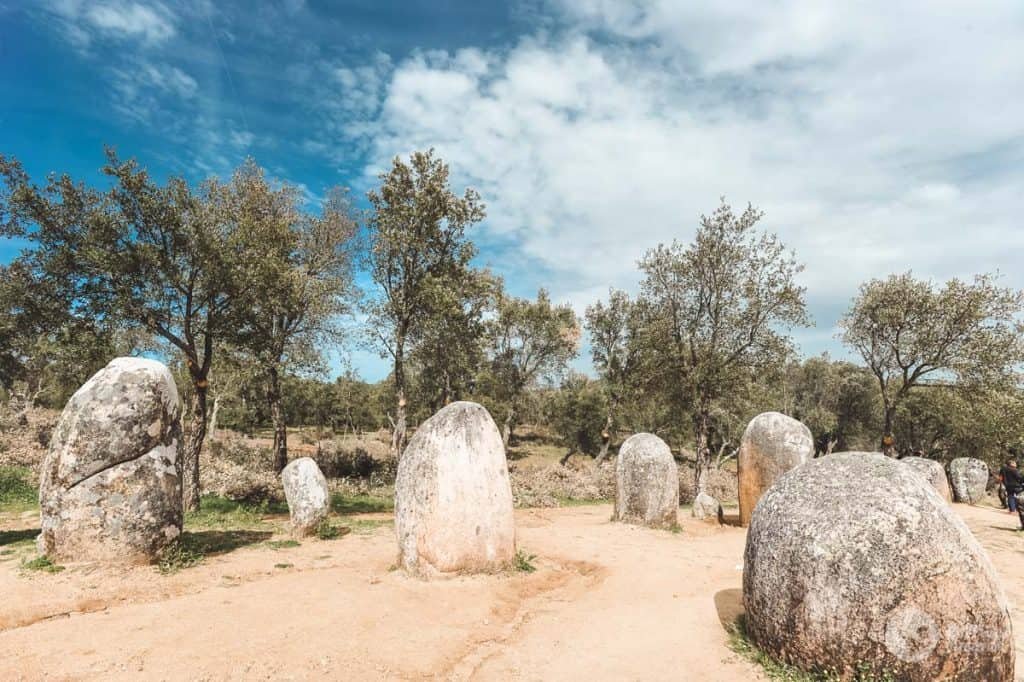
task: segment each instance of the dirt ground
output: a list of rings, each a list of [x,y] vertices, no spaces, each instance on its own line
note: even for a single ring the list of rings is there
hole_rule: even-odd
[[[739,614],[744,530],[734,527],[712,527],[684,518],[682,532],[658,531],[609,523],[610,505],[565,508],[517,510],[519,546],[535,558],[536,572],[421,581],[392,570],[396,549],[391,525],[377,526],[330,541],[307,540],[297,547],[272,548],[263,536],[173,575],[161,575],[152,567],[117,569],[75,564],[56,574],[24,571],[15,560],[0,562],[0,680],[74,679],[265,680],[345,679],[354,680],[452,679],[457,680],[764,680],[760,670],[728,649],[726,626]],[[1024,604],[1024,537],[1013,532],[1015,517],[991,508],[956,507],[989,552],[1007,590],[1017,624]],[[0,545],[25,540],[37,525],[33,512],[0,520]],[[1017,657],[1023,661],[1024,627],[1017,626]]]

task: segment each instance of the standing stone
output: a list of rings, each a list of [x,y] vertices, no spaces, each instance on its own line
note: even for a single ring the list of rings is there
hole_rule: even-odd
[[[398,564],[405,569],[417,574],[490,571],[508,566],[515,556],[515,534],[512,493],[501,434],[487,410],[477,403],[460,401],[448,405],[424,422],[415,432],[399,462],[395,487],[395,522],[399,551]]]
[[[739,512],[741,526],[747,526],[754,508],[761,496],[779,476],[812,458],[814,454],[814,442],[809,428],[799,421],[777,412],[767,412],[758,415],[749,423],[742,437],[737,462]]]
[[[714,497],[702,491],[696,495],[693,501],[693,516],[698,519],[702,519],[706,521],[724,523],[724,511],[719,501]]]
[[[953,459],[948,465],[948,472],[955,502],[975,504],[983,500],[989,478],[989,470],[987,464],[979,459],[967,457]]]
[[[177,453],[180,439],[180,405],[174,379],[164,364],[144,358],[117,358],[89,379],[69,400],[54,431],[41,473],[40,494],[41,533],[37,541],[40,552],[55,560],[76,561],[90,560],[138,563],[150,562],[182,532],[181,463]]]
[[[312,458],[302,457],[291,461],[282,471],[281,478],[289,511],[292,530],[296,535],[303,536],[314,533],[319,523],[328,517],[330,497],[327,481],[317,464]]]
[[[773,657],[809,671],[829,666],[847,680],[859,669],[872,676],[919,682],[938,680],[980,680],[1006,682],[1013,680],[1015,652],[1008,605],[989,558],[961,519],[916,472],[881,453],[837,453],[808,462],[781,476],[760,500],[751,519],[744,559],[743,593],[746,631],[755,643]]]
[[[948,502],[952,502],[952,496],[945,469],[940,462],[922,457],[915,456],[911,456],[900,459],[899,461],[924,477],[942,498]]]
[[[657,436],[649,433],[639,433],[630,437],[620,447],[616,462],[616,493],[613,520],[657,527],[674,527],[677,523],[677,515],[679,504],[679,481],[678,468],[667,444]]]

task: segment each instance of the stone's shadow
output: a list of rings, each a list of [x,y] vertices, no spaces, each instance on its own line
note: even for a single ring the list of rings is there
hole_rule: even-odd
[[[0,531],[0,546],[7,545],[34,539],[40,532],[40,528],[33,528],[31,529],[5,531]]]
[[[202,531],[185,531],[181,537],[181,543],[189,549],[206,556],[228,553],[245,546],[257,544],[269,540],[274,533],[268,531],[238,530],[206,530]]]
[[[739,512],[737,511],[734,513],[729,513],[723,514],[722,521],[723,525],[734,527],[742,527],[740,521]]]
[[[714,596],[714,601],[719,619],[726,632],[731,633],[735,630],[737,622],[744,613],[744,609],[742,601],[742,590],[733,588],[719,591]]]

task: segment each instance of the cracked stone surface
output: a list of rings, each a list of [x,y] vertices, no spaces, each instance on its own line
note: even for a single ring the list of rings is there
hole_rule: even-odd
[[[178,449],[181,437],[179,396],[171,373],[161,362],[140,358],[117,358],[88,380],[69,400],[56,426],[41,473],[40,492],[41,532],[37,542],[40,552],[56,560],[142,563],[154,560],[163,548],[180,534],[182,525],[181,470]]]
[[[504,447],[497,427],[485,408],[476,403],[461,401],[448,405],[424,422],[415,432],[399,462],[395,487],[395,526],[399,548],[398,565],[411,573],[425,575],[456,572],[482,572],[505,568],[514,558],[516,549],[513,501]]]
[[[281,477],[285,495],[289,510],[291,524],[293,533],[300,536],[312,534],[320,522],[328,516],[330,497],[327,481],[315,461],[308,457],[302,457],[291,461],[282,471]]]
[[[1008,604],[989,558],[959,516],[923,477],[898,461],[877,453],[849,452],[814,459],[784,474],[763,496],[754,511],[747,536],[744,562],[743,595],[747,632],[756,643],[774,657],[810,671],[826,663],[849,680],[860,665],[881,679],[886,672],[895,679],[922,682],[934,680],[982,680],[1000,682],[1013,681],[1015,652]]]
[[[668,445],[658,436],[648,433],[638,433],[627,439],[620,447],[616,461],[616,493],[613,520],[657,527],[672,527],[676,525],[679,505],[679,489],[678,470]]]
[[[748,525],[754,508],[760,498],[779,476],[812,458],[814,454],[814,445],[812,435],[808,427],[799,421],[777,412],[767,412],[758,415],[749,423],[742,437],[737,460],[738,494],[740,523],[744,526]]]

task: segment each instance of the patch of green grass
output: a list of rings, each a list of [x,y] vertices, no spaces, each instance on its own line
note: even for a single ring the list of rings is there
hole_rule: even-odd
[[[330,507],[333,512],[342,515],[365,513],[393,512],[394,505],[393,498],[368,495],[345,495],[339,492],[331,493]]]
[[[292,568],[294,564],[288,563],[277,563],[276,565],[275,563],[275,568],[280,569],[285,569]]]
[[[269,548],[276,550],[297,547],[301,545],[301,543],[293,539],[270,541],[266,543]]]
[[[609,500],[603,499],[581,499],[565,497],[556,497],[559,507],[571,507],[590,506],[606,504]]]
[[[270,514],[288,514],[287,505],[282,502],[270,502],[266,501],[256,504],[237,501],[215,495],[204,495],[201,499],[200,510],[193,512],[188,512],[185,516],[185,526],[192,528],[251,528],[261,525],[261,517]]]
[[[17,466],[0,466],[0,511],[19,512],[31,510],[38,507],[38,490],[31,482],[31,473],[28,468]]]
[[[729,648],[746,659],[762,667],[768,679],[780,682],[839,682],[844,678],[834,669],[826,669],[810,672],[776,660],[757,646],[749,637],[746,631],[744,617],[740,616],[729,630]],[[885,672],[881,674],[873,673],[867,664],[858,665],[850,682],[895,682],[896,678],[892,673]]]
[[[195,566],[202,562],[203,554],[186,539],[187,535],[183,535],[179,540],[163,551],[156,566],[161,574],[167,575],[175,573],[183,569]]]
[[[333,540],[352,532],[350,527],[338,526],[331,523],[330,520],[325,518],[318,523],[314,530],[314,535],[321,540]]]
[[[676,534],[680,534],[683,530],[682,526],[678,523],[674,523],[667,528],[671,533]]]
[[[34,559],[21,562],[21,568],[28,570],[40,571],[50,573],[58,573],[64,570],[64,566],[53,563],[47,556],[39,556]]]
[[[374,532],[381,527],[393,525],[392,519],[372,519],[350,518],[340,519],[345,527],[355,534],[369,534]]]
[[[513,560],[513,568],[518,571],[529,573],[536,571],[536,566],[532,563],[537,557],[534,555],[528,554],[519,548]]]

